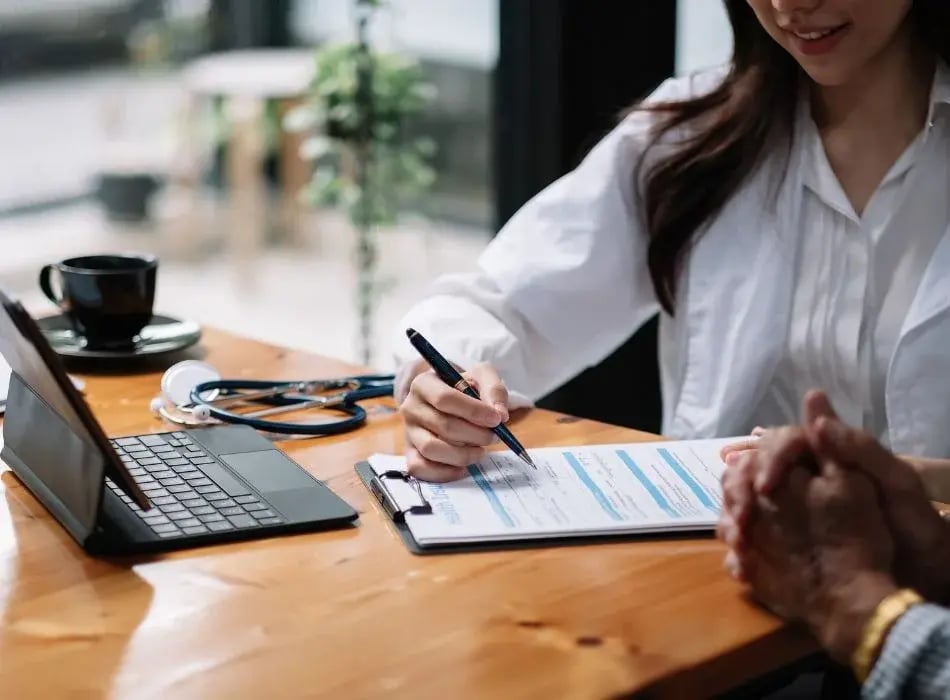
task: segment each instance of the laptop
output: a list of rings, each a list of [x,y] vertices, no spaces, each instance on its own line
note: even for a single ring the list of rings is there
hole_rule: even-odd
[[[356,511],[253,429],[245,426],[216,426],[205,428],[108,439],[39,328],[20,303],[0,289],[0,352],[11,367],[0,457],[79,544],[90,553],[131,553],[200,546],[227,541],[346,526],[357,518]]]

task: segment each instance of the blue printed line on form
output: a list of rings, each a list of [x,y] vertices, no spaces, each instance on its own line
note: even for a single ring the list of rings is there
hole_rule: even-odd
[[[493,509],[502,521],[505,526],[511,528],[515,528],[515,523],[503,505],[498,498],[491,484],[486,478],[480,468],[476,465],[472,465],[468,467],[469,472],[490,503]]]
[[[698,483],[695,480],[677,459],[666,448],[661,448],[657,450],[661,456],[687,485],[693,492],[702,504],[718,515],[719,511],[703,487]]]
[[[614,521],[620,521],[624,519],[615,509],[599,487],[594,482],[582,465],[573,454],[564,451],[563,456],[573,469],[577,475],[592,493],[602,507]]]
[[[668,502],[656,486],[639,467],[626,451],[622,450],[617,450],[617,454],[624,463],[641,484],[650,494],[662,510],[675,519],[681,516]]]

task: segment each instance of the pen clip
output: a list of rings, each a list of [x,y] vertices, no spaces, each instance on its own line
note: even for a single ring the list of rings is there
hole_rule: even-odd
[[[371,479],[369,485],[370,491],[374,494],[389,517],[396,523],[404,523],[406,514],[430,515],[434,512],[430,503],[425,499],[418,481],[407,473],[396,470],[390,470],[377,475]],[[384,479],[391,480],[398,480],[408,484],[413,487],[417,494],[421,503],[407,508],[401,508],[383,482]]]

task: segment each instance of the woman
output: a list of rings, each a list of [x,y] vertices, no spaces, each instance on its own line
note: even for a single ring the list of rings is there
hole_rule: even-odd
[[[755,425],[797,423],[797,408],[807,388],[824,386],[845,422],[866,428],[899,453],[936,456],[950,454],[950,355],[950,195],[950,5],[944,0],[726,0],[736,42],[732,65],[722,70],[667,81],[597,146],[578,168],[535,197],[507,224],[482,255],[476,273],[441,278],[430,296],[410,311],[400,328],[416,327],[468,373],[481,389],[482,403],[441,384],[403,339],[396,354],[401,366],[397,395],[406,423],[409,468],[420,479],[458,479],[494,437],[488,428],[508,418],[508,385],[515,399],[539,397],[607,355],[656,312],[661,311],[660,350],[665,434],[679,438],[745,434]]]

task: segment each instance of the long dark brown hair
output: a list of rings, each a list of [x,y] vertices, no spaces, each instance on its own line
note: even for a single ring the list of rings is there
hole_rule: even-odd
[[[734,35],[734,50],[731,66],[722,83],[712,92],[688,100],[639,106],[659,117],[653,135],[653,144],[686,124],[691,135],[675,143],[672,153],[659,159],[645,174],[643,190],[649,235],[648,264],[656,295],[665,312],[674,314],[679,270],[683,256],[704,224],[718,213],[768,151],[790,147],[800,69],[794,59],[768,35],[745,0],[724,0]],[[950,62],[950,0],[914,0],[911,19],[922,38],[946,61]]]

